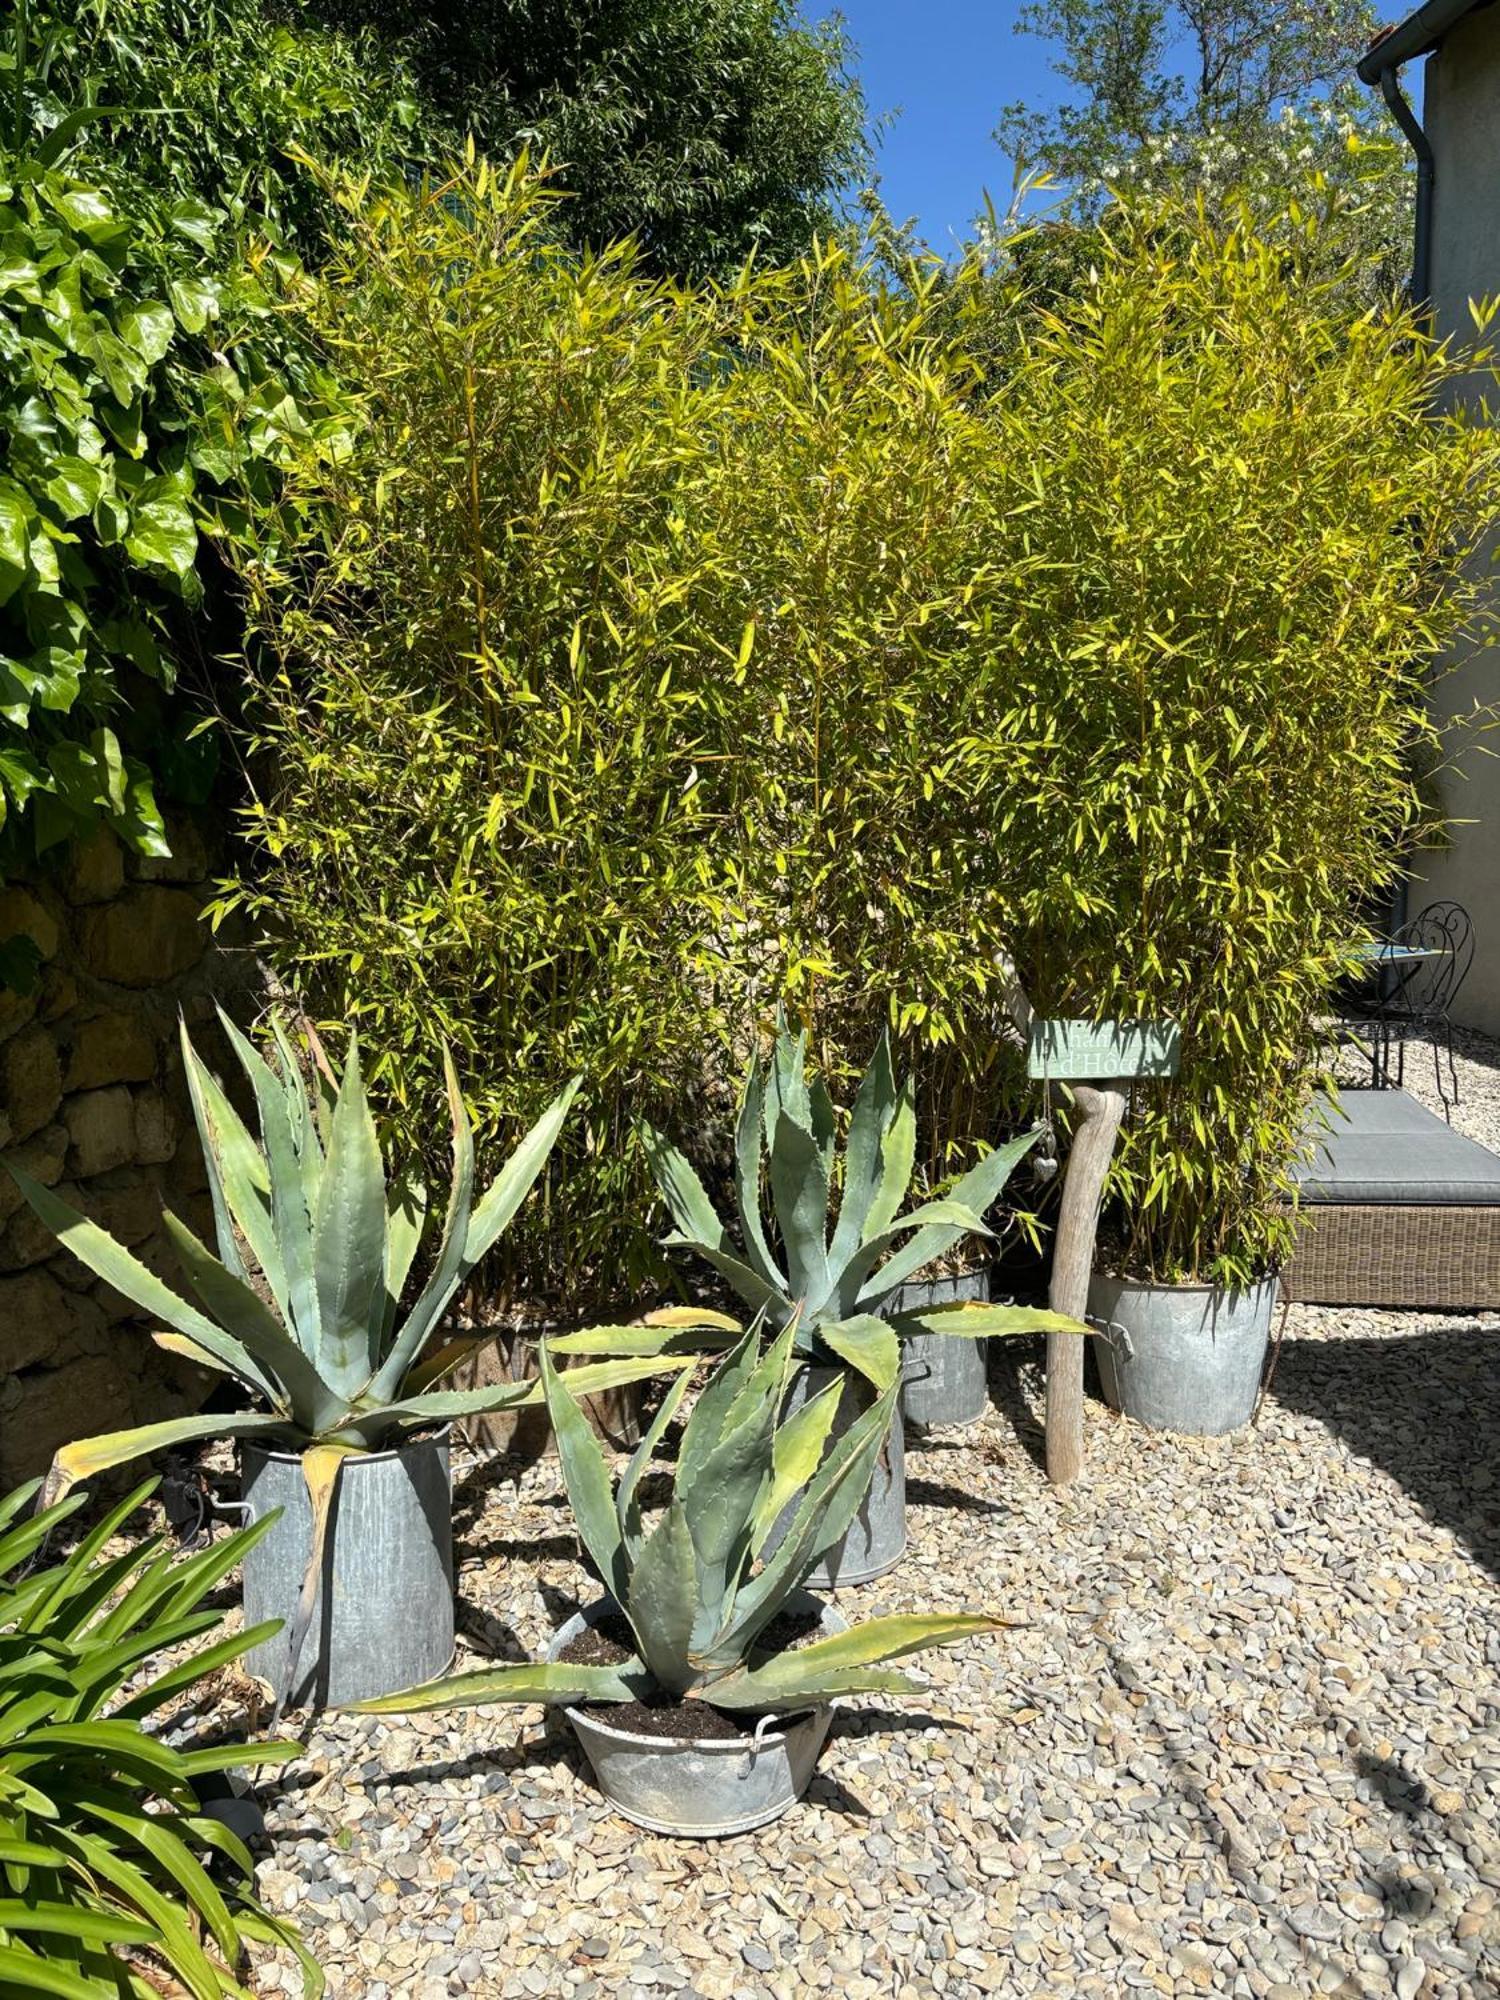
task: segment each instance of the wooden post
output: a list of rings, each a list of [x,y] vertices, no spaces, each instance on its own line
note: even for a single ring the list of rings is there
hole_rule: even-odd
[[[1059,1212],[1048,1302],[1053,1310],[1081,1320],[1086,1310],[1102,1193],[1126,1103],[1126,1079],[1108,1079],[1095,1086],[1076,1083],[1071,1087],[1080,1119],[1072,1135]],[[1048,1335],[1046,1366],[1046,1466],[1049,1479],[1058,1486],[1074,1480],[1083,1468],[1083,1340],[1075,1335]]]

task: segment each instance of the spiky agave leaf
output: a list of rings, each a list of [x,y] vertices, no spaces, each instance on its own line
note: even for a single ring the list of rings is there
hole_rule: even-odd
[[[883,1391],[900,1367],[893,1342],[919,1329],[893,1318],[894,1332],[879,1333],[869,1324],[906,1280],[967,1235],[989,1234],[983,1217],[1039,1134],[1030,1132],[984,1156],[945,1197],[899,1213],[909,1188],[915,1151],[915,1107],[911,1080],[896,1088],[887,1033],[882,1034],[856,1095],[846,1147],[838,1216],[830,1231],[830,1192],[834,1182],[834,1114],[821,1080],[806,1081],[806,1035],[791,1036],[778,1013],[776,1037],[765,1065],[751,1062],[741,1096],[735,1139],[735,1179],[744,1252],[733,1244],[689,1161],[658,1132],[645,1133],[647,1157],[676,1227],[665,1247],[689,1249],[713,1266],[755,1312],[767,1311],[782,1326],[800,1316],[796,1350],[802,1358],[844,1362]],[[774,1262],[762,1215],[762,1153],[785,1271]],[[616,1332],[608,1348],[589,1349],[585,1334],[575,1337],[575,1351],[631,1351]],[[972,1322],[961,1329],[939,1320],[929,1331],[983,1332]],[[1036,1330],[1062,1330],[1037,1318]]]

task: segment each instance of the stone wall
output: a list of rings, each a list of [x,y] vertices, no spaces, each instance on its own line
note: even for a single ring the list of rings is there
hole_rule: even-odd
[[[244,1016],[245,958],[215,941],[199,913],[210,892],[211,853],[199,826],[183,822],[172,827],[173,856],[165,861],[129,857],[106,831],[59,868],[11,879],[0,893],[0,939],[28,933],[44,960],[33,993],[0,992],[0,1161],[14,1163],[86,1213],[176,1287],[183,1283],[160,1223],[164,1204],[212,1241],[202,1164],[178,1053],[179,1008],[211,1068],[226,1075],[214,997]],[[0,1178],[0,1491],[46,1468],[57,1446],[75,1437],[175,1415],[197,1406],[208,1386],[200,1374],[157,1349],[137,1309],[58,1247],[5,1174]]]

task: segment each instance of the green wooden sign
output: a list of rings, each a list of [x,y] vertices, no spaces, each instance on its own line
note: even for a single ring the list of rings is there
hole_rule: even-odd
[[[1167,1078],[1177,1075],[1180,1055],[1180,1032],[1175,1022],[1136,1020],[1098,1022],[1034,1018],[1028,1041],[1028,1072],[1031,1078],[1064,1081],[1110,1078]]]

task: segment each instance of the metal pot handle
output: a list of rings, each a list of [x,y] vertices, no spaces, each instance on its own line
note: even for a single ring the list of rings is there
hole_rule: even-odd
[[[1133,1344],[1127,1328],[1121,1323],[1104,1319],[1098,1316],[1085,1313],[1083,1317],[1086,1324],[1123,1360],[1127,1362],[1134,1358]]]
[[[762,1749],[764,1736],[780,1719],[766,1713],[759,1718],[747,1751],[743,1774],[747,1776],[753,1771],[758,1753]]]

